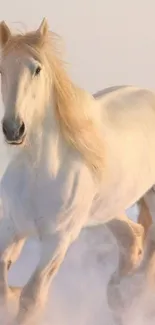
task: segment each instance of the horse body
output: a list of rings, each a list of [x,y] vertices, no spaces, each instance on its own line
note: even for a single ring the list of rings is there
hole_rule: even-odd
[[[16,145],[15,154],[4,175],[1,184],[1,193],[5,218],[0,222],[0,275],[2,296],[6,299],[8,287],[6,280],[6,267],[16,245],[23,246],[23,239],[31,235],[38,235],[41,241],[41,251],[39,264],[31,278],[22,291],[19,312],[17,319],[21,325],[25,320],[26,315],[30,316],[31,309],[47,296],[47,292],[51,281],[58,270],[70,245],[77,237],[83,227],[107,222],[114,218],[119,220],[125,226],[127,234],[130,228],[130,248],[133,241],[133,230],[124,214],[124,210],[137,201],[155,182],[155,94],[151,91],[130,87],[119,87],[107,90],[93,97],[83,90],[76,87],[69,79],[60,61],[54,51],[53,39],[49,41],[49,33],[47,24],[44,20],[40,27],[37,31],[23,35],[12,35],[8,27],[3,22],[0,26],[0,38],[2,50],[1,66],[2,76],[2,94],[5,110],[2,124],[5,138],[9,145]]]
[[[136,202],[155,182],[155,170],[154,166],[155,158],[155,96],[152,92],[132,87],[121,87],[116,90],[110,91],[106,94],[102,94],[97,100],[99,105],[97,106],[96,113],[102,115],[103,135],[105,142],[105,178],[102,183],[97,186],[93,179],[91,173],[81,158],[76,152],[63,143],[63,147],[66,146],[60,167],[55,175],[49,169],[49,157],[53,158],[53,151],[52,140],[48,142],[46,137],[42,145],[39,162],[33,166],[29,152],[27,153],[22,148],[20,153],[10,163],[2,179],[2,196],[6,194],[6,199],[10,208],[11,214],[21,236],[26,236],[40,232],[45,227],[52,230],[56,228],[56,222],[61,214],[71,210],[74,201],[74,206],[72,213],[77,215],[79,221],[81,216],[75,211],[79,209],[78,202],[78,195],[75,193],[87,193],[86,197],[88,196],[87,216],[83,216],[85,219],[82,226],[86,226],[95,223],[103,223],[121,214],[126,209]],[[32,153],[36,152],[36,148],[31,147]],[[147,97],[147,106],[143,96]],[[73,191],[75,197],[70,198]],[[109,194],[114,192],[114,196]]]
[[[155,94],[149,90],[132,87],[121,87],[105,89],[96,99],[100,105],[100,111],[103,128],[103,132],[105,156],[105,178],[101,187],[101,199],[103,200],[103,204],[102,208],[103,214],[106,218],[120,214],[121,210],[129,208],[133,204],[150,188],[152,187],[155,176],[154,166],[155,154],[155,143],[154,139],[155,131],[154,125],[155,119]],[[113,196],[109,195],[110,191],[116,194]],[[107,206],[108,216],[106,213],[106,205]]]

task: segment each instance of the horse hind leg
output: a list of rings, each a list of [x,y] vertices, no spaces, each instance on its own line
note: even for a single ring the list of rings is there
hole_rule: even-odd
[[[149,208],[149,203],[146,202],[146,197],[150,196],[150,195],[152,191],[153,190],[149,191],[146,195],[147,196],[145,196],[138,201],[139,211],[138,219],[138,223],[142,225],[144,229],[144,241],[145,241],[148,231],[153,222],[151,214]]]
[[[151,258],[153,250],[153,243],[154,239],[153,235],[152,235],[154,231],[155,213],[155,189],[153,188],[147,192],[143,198],[139,200],[138,204],[140,211],[138,219],[138,222],[142,225],[143,225],[145,231],[144,236],[146,243],[145,247],[146,245],[145,255],[141,265],[140,268],[144,267],[144,263],[145,264],[149,262],[149,257]]]
[[[138,222],[134,222],[127,217],[125,213],[119,218],[113,220],[107,225],[112,232],[116,239],[120,250],[118,270],[120,275],[125,275],[135,269],[142,258],[144,247],[146,236],[147,238],[148,231],[152,223],[152,218],[149,207],[150,203],[146,198],[152,194],[152,190],[142,198],[138,202],[139,209]]]
[[[137,271],[139,273],[141,273],[145,275],[146,285],[149,284],[151,288],[154,288],[155,284],[155,224],[152,224],[152,225],[148,231],[148,232],[146,240],[146,245],[144,257]]]
[[[114,316],[117,322],[121,323],[121,316],[119,319],[118,314],[121,315],[122,311],[125,307],[125,304],[122,298],[120,291],[120,286],[122,278],[129,274],[131,274],[141,269],[147,268],[149,279],[155,271],[155,267],[153,268],[151,262],[149,265],[148,260],[151,259],[153,247],[155,252],[155,244],[150,240],[149,229],[152,223],[152,217],[149,208],[149,204],[146,199],[145,195],[138,203],[139,208],[138,223],[136,223],[127,218],[125,214],[116,220],[111,222],[112,223],[108,225],[113,234],[116,238],[118,245],[120,249],[119,254],[119,260],[118,267],[116,271],[112,276],[108,284],[107,292],[109,305],[113,311]],[[145,242],[148,235],[146,246],[147,246],[147,253],[143,254]],[[144,260],[142,262],[142,256],[144,255]],[[154,258],[154,266],[155,264],[155,256]],[[151,194],[148,192],[147,196]],[[139,264],[140,261],[143,263]]]
[[[70,245],[70,234],[66,234],[66,236],[61,235],[57,233],[51,235],[47,234],[43,235],[41,241],[41,248],[40,259],[38,264],[31,277],[28,282],[22,290],[19,301],[19,310],[16,317],[15,322],[24,324],[28,322],[32,322],[40,317],[40,313],[43,311],[48,294],[49,287],[51,282],[53,278],[57,273],[60,266],[63,261],[68,248]]]
[[[141,206],[142,208],[143,206],[143,213],[142,215],[142,211],[139,217],[139,222],[141,222],[144,226],[146,231],[145,238],[145,248],[144,257],[137,271],[137,272],[141,273],[145,275],[146,285],[149,284],[151,288],[154,288],[155,282],[155,221],[154,223],[155,217],[154,219],[155,211],[155,194],[153,189],[151,189],[144,197],[144,198],[143,202],[140,202]]]
[[[113,234],[116,239],[119,249],[119,260],[118,269],[120,276],[123,276],[127,274],[133,270],[138,264],[142,256],[143,251],[144,233],[144,229],[142,225],[134,222],[127,217],[125,213],[120,217],[116,218],[110,221],[107,225],[109,229]]]
[[[155,210],[155,205],[153,207],[153,203],[155,204],[155,195],[153,190],[151,189],[145,196],[138,201],[139,210],[138,223],[134,222],[127,217],[125,213],[119,218],[113,220],[109,223],[107,225],[112,232],[116,239],[120,250],[119,263],[118,270],[121,275],[125,275],[135,269],[142,258],[146,238],[148,234],[149,229],[153,222],[151,212],[152,214],[152,206]]]
[[[119,218],[114,219],[107,224],[108,227],[115,237],[119,248],[119,260],[117,269],[112,275],[108,284],[107,289],[107,293],[108,303],[110,308],[112,312],[116,323],[118,324],[122,324],[122,313],[125,308],[125,304],[122,298],[120,288],[121,281],[123,277],[130,273],[136,268],[142,257],[143,250],[143,246],[144,230],[142,224],[137,224],[129,219],[125,213]]]

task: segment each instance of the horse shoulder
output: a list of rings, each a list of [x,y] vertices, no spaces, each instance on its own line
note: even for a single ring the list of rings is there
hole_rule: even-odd
[[[73,235],[79,231],[79,229],[83,228],[87,222],[92,204],[94,198],[96,193],[96,185],[93,178],[92,173],[87,166],[83,163],[82,158],[80,162],[75,162],[76,167],[73,171],[71,179],[69,177],[69,173],[63,186],[64,199],[65,198],[57,220],[57,228],[62,231],[71,231]]]

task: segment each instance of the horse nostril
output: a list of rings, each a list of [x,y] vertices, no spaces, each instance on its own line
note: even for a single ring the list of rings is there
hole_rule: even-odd
[[[5,136],[7,135],[7,128],[6,128],[4,123],[3,122],[2,129]]]
[[[24,134],[25,130],[25,126],[23,122],[22,123],[19,129],[19,135],[20,137]]]
[[[5,137],[7,141],[12,142],[17,142],[21,141],[24,136],[25,130],[25,124],[23,122],[16,120],[4,120],[2,124],[2,129]]]

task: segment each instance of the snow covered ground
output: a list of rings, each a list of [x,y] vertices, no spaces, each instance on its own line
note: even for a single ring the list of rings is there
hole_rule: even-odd
[[[117,264],[117,247],[114,239],[110,232],[104,227],[100,227],[83,231],[78,239],[69,250],[65,260],[51,287],[50,294],[44,317],[41,323],[43,325],[111,325],[116,324],[108,307],[106,296],[106,287],[110,276],[115,269]],[[13,285],[23,285],[28,279],[38,260],[39,254],[39,243],[35,240],[31,239],[26,244],[20,258],[10,271],[9,276],[9,283]],[[150,312],[152,319],[148,319],[148,307],[144,309],[145,301],[140,301],[140,298],[133,296],[131,299],[131,289],[134,285],[134,280],[125,282],[123,294],[127,297],[130,292],[130,307],[127,311],[123,325],[154,325],[155,318],[152,314],[152,308]],[[137,210],[135,206],[128,211],[128,215],[134,220],[136,220]],[[149,302],[149,307],[152,306],[153,298],[145,296]]]

